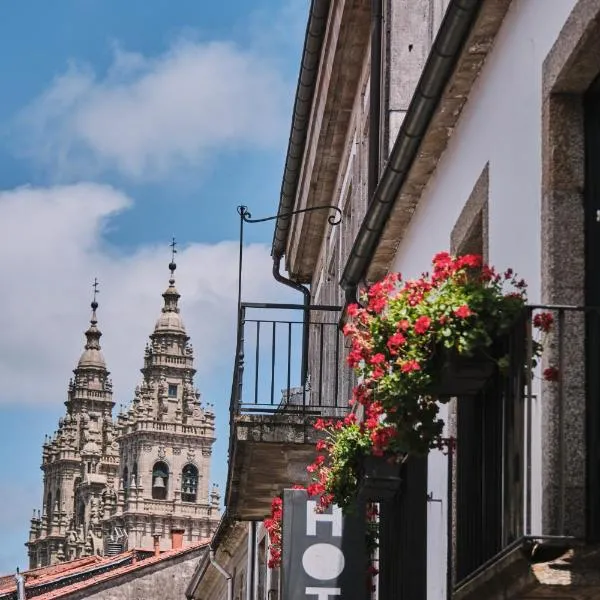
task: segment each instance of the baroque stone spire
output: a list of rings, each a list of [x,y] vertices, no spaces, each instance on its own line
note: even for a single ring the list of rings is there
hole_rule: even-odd
[[[175,243],[173,239],[168,288],[163,294],[163,306],[145,349],[141,383],[137,386],[127,412],[118,417],[121,482],[118,490],[117,501],[105,524],[107,529],[126,532],[122,547],[152,548],[154,533],[184,529],[187,541],[193,542],[210,537],[219,519],[218,503],[209,493],[210,459],[215,436],[214,411],[202,404],[199,392],[193,383],[195,374],[193,349],[183,323],[178,304],[180,295],[175,286]],[[160,542],[162,550],[169,548],[169,539],[164,534]],[[150,521],[152,526],[139,526]]]
[[[104,357],[101,351],[100,340],[102,334],[98,327],[98,322],[96,312],[99,306],[96,297],[99,292],[97,279],[95,279],[93,284],[94,292],[93,300],[91,304],[92,313],[89,327],[85,333],[86,341],[83,354],[82,354],[78,363],[78,368],[85,367],[94,367],[106,370],[106,365]]]
[[[57,432],[44,443],[41,467],[44,473],[44,487],[41,516],[32,520],[28,546],[31,569],[98,552],[103,543],[98,507],[107,490],[112,490],[118,469],[118,450],[112,418],[112,385],[100,345],[101,332],[98,327],[97,308],[98,281],[94,280],[90,324],[85,334],[86,344],[68,386],[65,415],[59,419]]]
[[[175,242],[174,238],[171,245],[172,251],[172,257],[169,266],[170,273],[169,286],[163,294],[164,304],[161,314],[156,323],[154,333],[157,334],[185,334],[185,327],[181,318],[178,303],[180,295],[175,286],[175,278],[174,276],[177,266],[174,259],[177,251],[175,248]]]

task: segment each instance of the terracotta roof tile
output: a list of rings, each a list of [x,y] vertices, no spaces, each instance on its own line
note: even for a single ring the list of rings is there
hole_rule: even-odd
[[[26,589],[42,585],[49,583],[58,578],[72,576],[95,567],[109,565],[114,562],[120,562],[126,557],[131,555],[131,551],[112,557],[90,556],[49,566],[22,572],[25,577],[26,585]],[[6,594],[16,591],[15,574],[3,576],[0,581],[0,598]]]
[[[36,596],[36,600],[56,600],[102,582],[113,580],[121,576],[196,550],[208,545],[211,540],[207,539],[181,549],[162,552],[159,556],[139,559],[135,562],[109,570],[97,575],[92,575],[84,580],[52,590]],[[71,567],[69,563],[55,564],[55,568],[64,567],[57,572],[51,568],[44,568],[50,570],[51,574],[37,577],[32,581],[28,578],[28,574],[26,571],[26,591],[29,586],[36,587],[45,583],[49,583],[58,576],[71,576],[86,570],[92,566],[92,572],[99,568],[104,568],[114,562],[119,562],[136,554],[153,552],[147,549],[138,549],[109,558],[91,557],[96,560],[81,563],[84,559],[77,561],[71,561]],[[16,587],[13,575],[12,580],[10,586],[5,589],[0,589],[0,593],[15,591]]]
[[[28,581],[35,580],[48,576],[54,576],[58,574],[63,574],[74,569],[103,561],[102,557],[96,556],[89,556],[65,562],[50,566],[42,567],[22,572]],[[15,587],[15,574],[0,576],[0,593],[4,592],[6,587]]]

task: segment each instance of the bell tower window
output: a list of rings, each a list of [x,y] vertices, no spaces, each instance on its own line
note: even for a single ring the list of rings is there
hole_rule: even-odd
[[[191,464],[187,464],[182,471],[182,481],[181,498],[183,502],[196,502],[197,497],[198,479],[198,471],[197,467]]]
[[[177,396],[178,387],[177,384],[168,384],[168,397],[172,398],[176,398]]]
[[[152,471],[152,499],[164,500],[167,499],[169,471],[168,466],[163,462],[156,462]]]
[[[48,492],[46,504],[46,514],[49,520],[52,516],[52,511],[53,507],[52,502],[52,493]]]
[[[123,470],[122,479],[122,485],[125,496],[127,496],[128,489],[129,483],[128,479],[129,475],[128,468],[126,465]]]

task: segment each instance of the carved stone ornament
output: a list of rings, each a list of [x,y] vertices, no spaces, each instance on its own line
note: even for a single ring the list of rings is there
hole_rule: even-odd
[[[164,459],[166,455],[166,452],[164,446],[160,446],[158,449],[158,457],[162,459]]]

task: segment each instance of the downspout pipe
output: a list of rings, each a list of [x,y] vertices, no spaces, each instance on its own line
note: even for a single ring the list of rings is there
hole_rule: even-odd
[[[281,265],[281,255],[273,255],[273,268],[272,272],[276,281],[293,289],[302,293],[304,298],[302,347],[301,368],[301,381],[304,391],[306,388],[307,377],[308,371],[308,347],[310,328],[310,313],[311,293],[309,288],[282,275],[280,271]]]
[[[211,549],[209,549],[209,558],[211,563],[217,570],[226,580],[227,584],[227,600],[233,600],[233,582],[232,575],[225,570],[215,559],[214,551]]]
[[[312,0],[310,8],[294,104],[292,121],[281,189],[278,214],[288,213],[293,209],[307,137],[308,127],[316,85],[322,46],[325,34],[330,5],[330,0]],[[282,256],[285,252],[291,221],[291,217],[282,217],[277,219],[273,238],[272,251],[273,257]]]
[[[367,180],[369,201],[373,198],[379,177],[380,159],[381,103],[382,38],[382,25],[383,21],[382,6],[382,0],[372,0],[371,11],[371,37],[370,60],[371,66],[370,78],[369,123],[368,166],[368,175]]]
[[[345,293],[346,303],[356,302],[358,286],[364,281],[373,256],[397,198],[420,148],[421,143],[442,96],[444,90],[451,77],[465,42],[475,21],[483,0],[451,0],[422,73],[384,170],[374,192],[343,272],[340,284]]]

